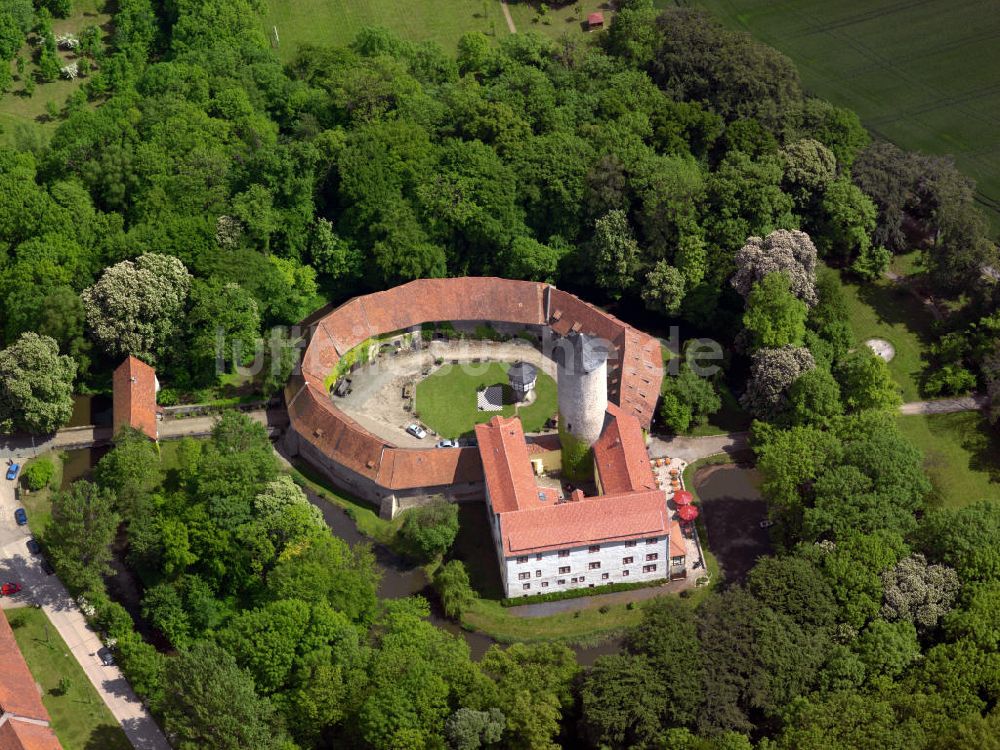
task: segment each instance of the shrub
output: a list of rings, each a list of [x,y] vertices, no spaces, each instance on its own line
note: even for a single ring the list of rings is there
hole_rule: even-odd
[[[420,559],[429,560],[438,555],[443,555],[450,547],[454,540],[458,530],[458,507],[439,497],[425,505],[406,511],[403,521],[398,533],[398,537],[407,553]]]
[[[25,467],[22,475],[25,486],[32,491],[37,491],[43,489],[52,480],[55,469],[54,465],[50,458],[46,457],[42,457],[34,460]]]
[[[441,599],[442,605],[446,616],[457,619],[475,601],[477,595],[470,585],[468,574],[462,562],[458,560],[452,560],[438,570],[434,577],[434,585]]]
[[[598,611],[602,614],[606,614],[611,611],[611,606],[606,604],[599,607]]]

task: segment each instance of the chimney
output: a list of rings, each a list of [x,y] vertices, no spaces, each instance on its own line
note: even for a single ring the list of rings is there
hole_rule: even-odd
[[[580,489],[575,489],[571,494],[570,501],[575,502],[580,501],[584,499],[584,492]]]

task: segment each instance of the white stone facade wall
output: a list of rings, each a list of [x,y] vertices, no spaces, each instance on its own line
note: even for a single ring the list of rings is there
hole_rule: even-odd
[[[557,371],[557,388],[559,415],[561,427],[588,445],[593,445],[599,438],[603,430],[608,400],[607,395],[607,363],[605,362],[589,373],[577,373],[570,367],[558,366]]]
[[[589,546],[569,548],[567,556],[560,556],[559,550],[527,555],[526,561],[518,562],[526,556],[501,558],[501,570],[506,596],[511,598],[606,585],[612,583],[630,583],[660,580],[669,576],[668,537],[658,536],[653,544],[648,544],[646,539],[637,539],[632,547],[626,542],[602,543],[597,551],[591,552]],[[655,564],[655,571],[643,572],[643,567]],[[647,555],[657,555],[656,559],[647,561]],[[593,563],[600,563],[600,568],[590,568]],[[567,567],[570,572],[562,573],[559,569]],[[630,556],[633,562],[623,563]],[[526,590],[524,584],[531,584]]]

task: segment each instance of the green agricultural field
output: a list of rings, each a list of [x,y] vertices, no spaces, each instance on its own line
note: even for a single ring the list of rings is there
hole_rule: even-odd
[[[856,110],[869,130],[908,149],[953,156],[960,169],[977,180],[982,203],[989,208],[995,229],[1000,228],[1000,141],[996,136],[1000,112],[1000,44],[1000,14],[995,0],[961,0],[957,2],[899,2],[895,0],[795,0],[779,3],[768,0],[694,0],[733,26],[751,32],[754,36],[786,53],[797,64],[806,90],[840,105]]]
[[[51,717],[51,725],[65,750],[130,750],[131,746],[121,728],[92,686],[76,659],[69,652],[68,647],[42,610],[28,607],[5,611],[14,632],[15,638],[34,678],[43,691],[42,700]],[[67,681],[63,690],[59,683],[64,677]]]
[[[509,416],[518,415],[521,419],[525,432],[538,432],[557,409],[557,394],[555,381],[543,372],[538,373],[535,402],[520,408],[513,404],[507,381],[507,363],[478,364],[466,363],[460,366],[447,366],[431,374],[416,386],[415,410],[421,422],[443,437],[454,438],[472,433],[476,424],[486,422],[496,415]],[[503,385],[505,390],[503,410],[498,412],[482,412],[477,409],[477,390],[489,385]]]
[[[935,491],[931,501],[932,506],[945,507],[961,507],[983,499],[1000,502],[1000,435],[978,411],[952,414],[900,416],[898,422],[902,431],[925,454],[925,466]]]
[[[403,38],[414,41],[435,41],[450,52],[454,51],[461,35],[467,32],[478,31],[494,36],[508,33],[499,2],[495,0],[424,0],[414,3],[404,3],[397,0],[269,0],[264,20],[266,33],[274,45],[274,26],[278,32],[277,52],[283,61],[291,60],[299,44],[345,45],[352,41],[359,30],[366,26],[380,26],[390,29]]]

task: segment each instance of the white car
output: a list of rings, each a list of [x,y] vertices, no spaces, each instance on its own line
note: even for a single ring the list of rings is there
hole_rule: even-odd
[[[419,439],[424,439],[427,435],[427,431],[417,423],[412,423],[406,427],[406,432]]]
[[[436,448],[455,448],[459,447],[458,441],[453,439],[443,439],[436,444]]]
[[[763,520],[759,522],[759,526],[762,530],[770,527],[774,525],[774,522],[770,520]]]

